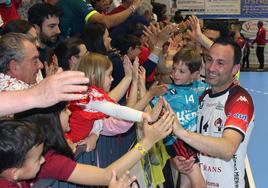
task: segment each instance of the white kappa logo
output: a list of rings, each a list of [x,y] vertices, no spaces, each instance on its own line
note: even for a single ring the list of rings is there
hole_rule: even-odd
[[[237,100],[237,101],[248,102],[247,98],[244,96],[240,96]]]

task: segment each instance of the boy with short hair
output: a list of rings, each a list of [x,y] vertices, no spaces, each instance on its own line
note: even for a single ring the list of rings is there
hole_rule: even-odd
[[[171,107],[176,114],[179,121],[184,128],[190,131],[197,132],[197,113],[199,100],[199,96],[208,88],[207,84],[197,80],[199,76],[202,63],[202,59],[199,53],[195,50],[191,48],[185,47],[176,53],[173,58],[173,63],[172,70],[170,76],[173,83],[168,85],[168,90],[163,97],[164,97]],[[192,155],[196,160],[193,170],[189,175],[181,174],[181,183],[180,187],[205,187],[205,183],[198,165],[197,151],[173,135],[169,135],[164,139],[164,143],[166,147],[167,151],[171,158],[178,156],[182,156],[186,159],[189,159]],[[156,99],[151,102],[155,103]]]
[[[26,122],[20,121],[6,120],[2,120],[0,123],[0,180],[0,187],[6,187],[13,188],[22,187],[26,187],[24,180],[34,178],[39,171],[41,166],[45,161],[44,157],[42,156],[44,139],[43,135],[38,127]]]

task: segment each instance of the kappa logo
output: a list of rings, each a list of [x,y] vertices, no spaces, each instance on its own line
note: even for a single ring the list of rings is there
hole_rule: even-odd
[[[236,100],[238,101],[247,102],[248,104],[248,101],[246,97],[245,96],[241,96]]]

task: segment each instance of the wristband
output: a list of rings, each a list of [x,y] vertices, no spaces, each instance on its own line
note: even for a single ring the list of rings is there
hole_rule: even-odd
[[[140,143],[138,143],[133,147],[136,149],[143,155],[145,155],[147,152],[146,151]]]

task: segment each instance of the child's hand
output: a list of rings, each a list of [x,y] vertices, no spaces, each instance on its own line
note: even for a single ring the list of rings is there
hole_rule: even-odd
[[[152,97],[159,96],[160,96],[164,95],[167,91],[168,88],[166,84],[164,84],[158,85],[158,81],[154,82],[152,86],[150,88],[148,92],[149,92]]]
[[[128,170],[124,175],[121,176],[123,177],[118,178],[116,177],[116,173],[113,169],[112,173],[112,177],[111,180],[109,184],[109,188],[137,188],[137,185],[134,183],[133,183],[136,179],[135,175],[134,177],[133,175],[132,178],[130,174]]]
[[[159,100],[154,107],[152,111],[153,112],[147,113],[149,112],[144,112],[143,115],[144,119],[145,119],[149,122],[155,122],[158,118],[162,110],[163,104],[163,98],[161,97],[160,96]]]
[[[79,145],[81,145],[85,144],[86,146],[86,152],[89,152],[95,149],[96,147],[96,143],[98,139],[98,136],[95,134],[90,134],[89,136],[79,143]]]

